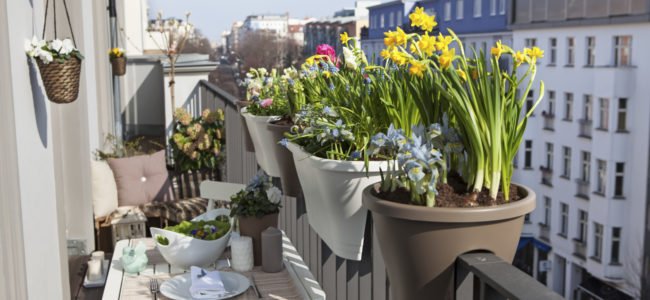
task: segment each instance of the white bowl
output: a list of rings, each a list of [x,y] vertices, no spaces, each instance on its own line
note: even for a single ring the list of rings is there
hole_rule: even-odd
[[[157,236],[162,236],[168,239],[169,245],[161,245],[156,241],[156,246],[164,258],[169,264],[179,268],[188,269],[192,266],[203,267],[215,262],[222,254],[229,242],[232,230],[233,220],[230,216],[230,210],[221,208],[209,211],[191,220],[193,221],[208,220],[214,220],[217,216],[224,215],[230,218],[231,228],[225,235],[218,239],[209,241],[194,238],[170,231],[158,228],[150,227],[151,235],[155,240]]]

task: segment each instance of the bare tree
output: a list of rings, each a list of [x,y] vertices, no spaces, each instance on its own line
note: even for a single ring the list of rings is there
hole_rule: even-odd
[[[253,68],[258,68],[263,67],[268,69],[275,68],[284,68],[298,64],[301,59],[301,46],[296,43],[295,40],[288,38],[280,38],[275,33],[267,31],[255,31],[247,34],[239,46],[237,54],[243,62],[243,71]]]

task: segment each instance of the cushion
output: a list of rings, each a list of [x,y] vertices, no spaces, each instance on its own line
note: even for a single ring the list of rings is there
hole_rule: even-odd
[[[145,155],[114,159],[108,159],[108,163],[114,174],[118,192],[118,204],[121,206],[135,206],[152,202],[164,202],[173,200],[173,194],[166,167],[165,156],[165,151],[162,150],[151,155]]]
[[[177,224],[183,221],[190,220],[206,212],[206,209],[208,204],[208,200],[203,198],[198,197],[196,198],[190,198],[177,201],[162,203],[150,203],[139,206],[147,217],[157,217],[168,220],[173,223]]]
[[[93,209],[95,217],[102,217],[110,215],[118,206],[118,195],[116,183],[112,170],[105,161],[97,161],[91,160],[91,167],[92,194],[93,202]]]

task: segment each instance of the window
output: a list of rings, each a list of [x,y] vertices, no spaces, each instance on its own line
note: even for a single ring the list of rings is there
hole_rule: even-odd
[[[499,7],[500,5],[499,14],[501,15],[505,15],[506,11],[506,0],[499,0]]]
[[[380,16],[380,28],[384,28],[385,26],[385,16],[386,15],[382,14]]]
[[[447,21],[451,20],[451,0],[446,0],[444,4],[444,20]]]
[[[571,153],[572,151],[570,147],[568,147],[564,146],[562,152],[562,158],[563,162],[562,171],[562,177],[569,178],[570,178],[571,168]]]
[[[596,192],[601,194],[605,194],[606,182],[606,161],[597,159],[597,171],[598,169],[597,178],[597,183]]]
[[[603,233],[603,225],[598,223],[594,222],[594,239],[593,258],[599,261],[600,261],[602,253]]]
[[[619,98],[618,104],[617,123],[617,131],[620,132],[625,132],[627,131],[626,126],[626,118],[627,102],[628,98]]]
[[[615,36],[614,39],[615,48],[614,49],[614,66],[627,66],[631,65],[631,46],[632,36]]]
[[[564,237],[566,238],[568,229],[568,225],[569,209],[568,205],[564,203],[561,203],[561,213],[560,226],[560,230],[559,234]]]
[[[571,121],[573,112],[572,113],[573,103],[573,94],[571,93],[565,93],[565,103],[564,120],[569,121]]]
[[[389,17],[389,27],[394,27],[395,25],[395,16],[394,12],[390,12]]]
[[[591,121],[592,119],[592,96],[590,95],[584,95],[583,110],[583,119],[586,121]]]
[[[622,162],[620,162],[615,164],[615,177],[614,196],[617,197],[623,197],[624,195],[623,189],[624,187],[624,174],[625,164]]]
[[[403,13],[399,12],[397,14],[397,26],[401,26],[403,25],[402,14]]]
[[[586,60],[587,58],[586,65],[589,66],[594,66],[595,62],[595,37],[587,37],[586,41],[587,47]]]
[[[548,115],[550,116],[554,116],[555,114],[555,91],[548,91]]]
[[[490,0],[490,14],[491,16],[495,16],[497,12],[497,0]]]
[[[574,39],[573,37],[569,37],[568,39],[567,37],[567,66],[573,66],[574,64],[574,53],[575,55],[574,49],[575,45],[574,44]]]
[[[482,13],[482,0],[474,0],[473,11],[474,13],[474,17],[481,17]]]
[[[464,15],[464,0],[457,0],[456,3],[456,19],[459,20],[463,19]]]
[[[619,258],[620,256],[621,233],[621,228],[619,227],[613,227],[612,230],[611,254],[610,260],[610,264],[620,264]]]
[[[536,39],[534,38],[529,38],[525,39],[525,47],[530,48],[535,47],[536,45]]]
[[[591,156],[590,152],[582,151],[581,160],[581,178],[580,178],[582,181],[587,183],[590,182],[590,166],[591,168],[590,162]]]
[[[556,64],[557,58],[557,39],[555,38],[550,38],[549,41],[549,45],[550,59],[549,64],[554,65]]]
[[[553,159],[554,145],[551,143],[546,143],[546,166],[547,170],[552,170],[553,168]]]
[[[609,121],[609,99],[605,98],[600,98],[599,101],[600,101],[599,112],[599,129],[603,130],[607,130],[609,126],[608,127]]]
[[[531,168],[532,164],[532,140],[526,140],[525,143],[525,149],[524,156],[525,154],[524,161],[524,168]]]
[[[544,225],[547,225],[545,226],[550,227],[552,208],[552,203],[551,198],[547,197],[544,197]]]
[[[588,215],[587,211],[579,210],[579,215],[578,232],[577,239],[582,242],[586,244],[587,240],[588,220]]]
[[[534,91],[532,90],[531,89],[528,93],[526,100],[526,110],[524,113],[526,114],[532,110],[534,103]],[[532,113],[531,116],[533,116]]]

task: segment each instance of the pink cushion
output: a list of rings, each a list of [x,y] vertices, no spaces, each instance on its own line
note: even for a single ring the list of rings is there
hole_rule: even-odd
[[[162,150],[151,155],[146,155],[115,159],[108,159],[108,163],[114,174],[118,192],[118,204],[121,206],[139,205],[152,202],[161,202],[173,200],[173,194],[166,167],[165,156],[165,151]]]

